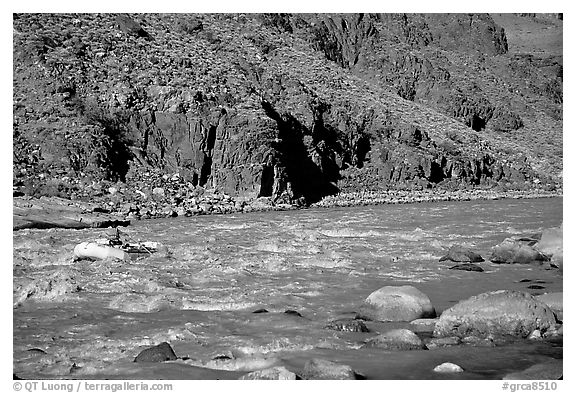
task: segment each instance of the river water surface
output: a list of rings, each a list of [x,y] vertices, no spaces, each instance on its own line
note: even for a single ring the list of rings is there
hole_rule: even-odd
[[[14,312],[14,372],[22,378],[143,379],[235,379],[252,370],[279,364],[298,372],[310,358],[323,358],[349,365],[370,379],[496,379],[552,357],[562,359],[562,345],[524,341],[496,348],[462,346],[425,351],[390,352],[361,346],[366,340],[393,327],[405,327],[409,324],[367,323],[371,333],[350,333],[323,329],[330,320],[352,316],[370,292],[386,285],[414,285],[429,296],[438,313],[469,296],[496,289],[522,290],[534,294],[562,291],[562,273],[540,266],[481,263],[484,273],[448,270],[454,263],[437,261],[453,243],[472,247],[488,259],[491,248],[507,237],[533,234],[562,223],[562,198],[448,202],[323,209],[210,216],[142,221],[120,230],[128,240],[162,242],[170,251],[127,262],[112,259],[99,261],[74,261],[73,248],[80,242],[106,237],[110,230],[22,230],[13,233]],[[134,358],[143,348],[168,341],[181,359],[160,364],[133,363]],[[467,371],[456,376],[433,373],[434,366],[447,361],[457,363]]]

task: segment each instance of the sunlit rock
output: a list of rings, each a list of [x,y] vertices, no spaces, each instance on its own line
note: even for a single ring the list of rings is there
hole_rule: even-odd
[[[407,329],[395,329],[379,335],[371,339],[366,342],[366,347],[375,347],[387,350],[395,351],[418,350],[427,349],[421,339],[413,332]]]
[[[361,307],[358,313],[358,318],[381,321],[410,321],[420,318],[433,318],[437,315],[428,296],[413,286],[385,286],[370,294]]]
[[[240,378],[242,380],[295,380],[300,379],[297,375],[289,370],[282,366],[278,366],[270,368],[267,369],[254,371],[249,373],[245,375]]]
[[[349,366],[322,359],[310,359],[305,365],[302,374],[302,378],[310,380],[350,380],[361,379],[357,373]]]
[[[470,336],[485,338],[489,336],[509,336],[526,337],[536,329],[544,331],[555,325],[555,316],[550,308],[527,293],[523,292],[504,290],[483,293],[460,302],[442,313],[435,327],[434,336],[438,337],[453,336],[463,337]]]

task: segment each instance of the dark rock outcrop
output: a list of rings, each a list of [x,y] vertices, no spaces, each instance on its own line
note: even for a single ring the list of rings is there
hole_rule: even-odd
[[[416,288],[412,286],[385,286],[370,294],[361,307],[358,313],[358,318],[380,321],[411,321],[420,318],[434,318],[436,315],[435,310],[427,296]]]
[[[456,336],[463,338],[470,336],[479,338],[512,336],[525,338],[535,330],[545,331],[555,326],[555,318],[551,309],[527,293],[514,291],[502,290],[480,294],[460,302],[454,306],[443,312],[435,326],[434,337]]]
[[[439,261],[444,261],[449,260],[455,262],[465,262],[472,263],[483,262],[484,258],[479,254],[468,248],[460,245],[454,245],[448,250],[447,254],[440,258]]]
[[[19,14],[14,19],[14,81],[13,182],[16,194],[70,196],[87,199],[98,197],[112,203],[113,210],[150,193],[142,189],[142,178],[151,183],[150,173],[181,174],[182,180],[178,194],[166,193],[165,198],[181,199],[192,187],[217,190],[242,198],[269,197],[273,200],[311,202],[340,191],[437,188],[449,190],[477,186],[511,188],[556,187],[560,162],[557,150],[534,156],[533,114],[521,109],[538,100],[538,105],[561,116],[561,64],[552,59],[516,58],[503,62],[494,55],[508,56],[504,31],[486,14],[212,15]],[[123,182],[131,192],[108,195],[93,182]],[[501,134],[497,140],[481,132],[527,130],[523,138]],[[538,118],[538,130],[543,121],[556,133],[561,121]],[[510,93],[529,79],[535,82],[520,94]],[[518,154],[508,154],[510,144]],[[505,71],[491,73],[492,66]],[[150,190],[163,184],[147,184]]]
[[[171,346],[168,343],[164,342],[156,346],[145,349],[138,354],[134,360],[134,362],[163,362],[169,360],[176,360],[177,358]]]

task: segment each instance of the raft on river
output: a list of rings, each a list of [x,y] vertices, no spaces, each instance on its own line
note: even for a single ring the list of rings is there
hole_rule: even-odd
[[[111,257],[128,261],[151,255],[161,250],[167,251],[167,248],[163,244],[156,242],[127,243],[119,244],[114,244],[114,242],[108,239],[99,239],[93,242],[83,242],[77,245],[74,249],[74,255],[76,259],[103,259]]]

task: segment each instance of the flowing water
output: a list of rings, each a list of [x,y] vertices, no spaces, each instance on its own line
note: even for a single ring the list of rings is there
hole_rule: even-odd
[[[498,348],[462,346],[425,351],[392,352],[360,347],[368,338],[394,327],[407,327],[401,323],[367,323],[371,333],[339,332],[323,328],[331,320],[352,316],[369,293],[385,285],[413,285],[428,295],[439,312],[464,299],[483,292],[500,289],[524,290],[533,294],[562,291],[562,273],[536,265],[498,265],[483,261],[484,273],[448,270],[454,263],[437,261],[453,243],[473,247],[487,259],[493,246],[510,236],[532,234],[562,223],[562,198],[428,203],[191,217],[137,222],[121,230],[126,238],[139,241],[159,241],[171,251],[127,262],[111,259],[96,261],[73,261],[73,248],[78,243],[104,237],[111,230],[25,230],[14,232],[14,355],[14,373],[23,378],[140,379],[235,379],[249,371],[279,364],[297,372],[310,358],[323,358],[350,365],[370,379],[494,379],[552,357],[562,358],[562,344],[523,341]],[[181,359],[159,364],[133,363],[134,358],[143,348],[168,341]],[[466,371],[455,376],[431,372],[435,365],[447,361],[460,364]],[[527,289],[536,281],[542,289]]]

